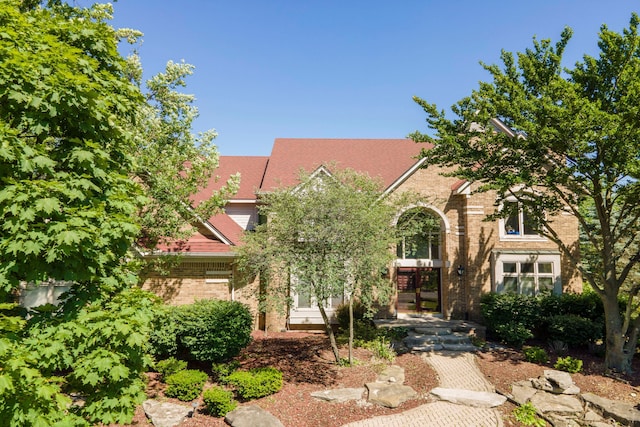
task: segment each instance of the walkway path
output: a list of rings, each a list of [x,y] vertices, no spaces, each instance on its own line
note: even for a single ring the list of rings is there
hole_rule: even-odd
[[[444,401],[431,402],[399,414],[377,417],[348,424],[342,427],[502,427],[503,423],[500,412],[496,409],[478,408],[445,402]],[[472,353],[460,352],[432,352],[422,354],[423,360],[431,365],[438,375],[440,386],[446,388],[464,389],[475,391],[494,391],[494,387],[486,380],[475,364],[475,357]]]

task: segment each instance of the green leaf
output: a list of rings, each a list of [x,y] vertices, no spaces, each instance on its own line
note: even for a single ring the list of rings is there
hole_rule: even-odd
[[[55,211],[60,211],[61,207],[60,202],[57,198],[47,198],[43,199],[36,200],[35,207],[36,211],[41,212],[45,212],[43,213],[49,214]]]

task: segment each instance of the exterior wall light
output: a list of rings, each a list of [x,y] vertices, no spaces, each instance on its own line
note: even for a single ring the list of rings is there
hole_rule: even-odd
[[[458,266],[456,271],[457,271],[458,276],[463,276],[465,269],[463,266],[464,265],[460,265]]]

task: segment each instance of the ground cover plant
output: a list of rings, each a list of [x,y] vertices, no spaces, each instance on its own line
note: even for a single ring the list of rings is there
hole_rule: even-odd
[[[385,363],[373,357],[372,351],[362,348],[356,348],[353,353],[358,362],[354,367],[340,366],[335,363],[328,339],[324,334],[299,332],[277,333],[271,332],[267,335],[258,331],[253,334],[254,340],[234,359],[242,370],[271,366],[282,371],[283,385],[278,393],[248,402],[260,406],[273,414],[287,427],[339,427],[349,422],[369,418],[374,416],[398,413],[423,404],[424,400],[409,401],[397,409],[359,406],[355,403],[333,404],[313,399],[309,393],[337,387],[362,387],[364,383],[373,381]],[[568,350],[567,355],[582,358],[584,365],[582,372],[571,375],[583,392],[591,392],[601,396],[635,404],[640,393],[640,363],[634,359],[635,374],[618,376],[609,374],[604,368],[603,356],[582,351]],[[545,369],[552,369],[557,357],[544,343],[539,343],[549,354],[549,361],[544,363],[527,362],[522,352],[507,348],[476,353],[476,359],[479,367],[486,377],[500,392],[509,393],[513,382],[540,377]],[[406,384],[423,394],[439,385],[435,374],[419,355],[411,354],[397,355],[394,363],[405,368]],[[193,418],[185,420],[184,427],[226,426],[224,420],[209,413],[203,399],[197,399],[200,405]],[[163,390],[166,386],[158,380],[157,374],[150,373],[148,394],[164,400]],[[512,413],[516,406],[506,403],[500,410],[506,427],[518,427],[524,425],[514,420]],[[134,419],[139,425],[147,423],[144,412],[139,408]],[[348,350],[346,346],[340,346],[341,356],[345,356]]]

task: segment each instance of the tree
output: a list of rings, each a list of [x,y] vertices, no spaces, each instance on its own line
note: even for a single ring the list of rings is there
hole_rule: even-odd
[[[417,133],[412,135],[416,140],[433,142],[435,148],[422,151],[428,165],[435,164],[453,167],[451,174],[478,184],[476,192],[495,191],[497,195],[496,206],[515,197],[519,203],[504,204],[510,207],[497,211],[489,218],[506,217],[515,213],[511,209],[522,209],[539,233],[557,244],[603,301],[606,315],[606,367],[628,372],[637,343],[640,324],[635,298],[640,290],[638,273],[640,230],[640,123],[637,118],[640,95],[640,39],[638,35],[638,15],[632,14],[629,27],[619,34],[602,25],[599,35],[599,57],[585,56],[571,68],[563,68],[562,57],[573,32],[568,28],[563,31],[559,42],[554,45],[548,40],[533,40],[533,47],[515,55],[502,51],[502,66],[482,64],[494,81],[480,83],[479,88],[453,106],[452,111],[457,117],[451,120],[434,106],[419,98],[414,98],[427,114],[427,122],[435,136]],[[563,243],[553,218],[560,213],[570,213],[576,217],[589,244],[588,264],[579,258],[577,251]],[[497,117],[510,131],[493,132]],[[626,304],[626,310],[621,312],[618,303],[620,297]],[[585,203],[592,204],[593,209],[583,209]]]
[[[181,93],[178,89],[186,86],[185,78],[193,73],[194,67],[189,64],[169,61],[164,72],[156,74],[142,86],[142,70],[138,55],[134,52],[128,59],[130,76],[144,94],[145,101],[137,111],[136,126],[132,129],[136,140],[134,156],[137,160],[133,174],[141,184],[147,197],[144,208],[140,212],[139,218],[142,229],[142,235],[138,243],[148,250],[154,249],[158,243],[185,238],[193,234],[193,224],[221,212],[226,200],[238,190],[239,175],[233,176],[217,191],[213,191],[207,198],[196,205],[193,201],[193,196],[208,184],[218,166],[219,155],[213,141],[217,134],[213,129],[194,136],[191,130],[193,122],[198,115],[198,110],[193,104],[195,99],[193,95]],[[138,34],[130,30],[120,30],[120,36],[134,42]]]
[[[390,289],[388,280],[382,273],[393,257],[391,250],[396,241],[392,223],[395,212],[393,205],[384,201],[378,182],[350,170],[331,171],[320,167],[313,175],[301,174],[300,185],[294,188],[282,188],[261,196],[260,214],[269,220],[257,226],[255,232],[246,235],[244,245],[240,247],[240,264],[243,269],[262,276],[268,282],[265,292],[278,300],[281,307],[285,305],[289,291],[311,296],[320,311],[337,363],[340,359],[335,337],[324,305],[329,298],[343,295],[351,303],[357,296],[367,308],[372,306],[375,297],[384,298]]]

